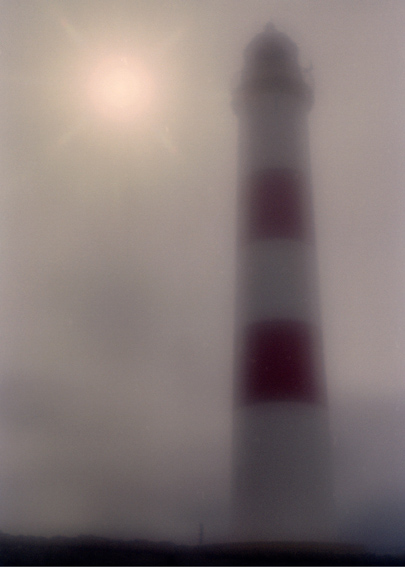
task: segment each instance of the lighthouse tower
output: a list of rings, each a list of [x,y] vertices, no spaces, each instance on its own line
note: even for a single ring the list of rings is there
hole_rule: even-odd
[[[240,182],[239,203],[240,219],[235,401],[233,518],[236,539],[240,541],[333,541],[332,488],[329,461],[328,425],[321,351],[315,252],[310,187],[307,115],[312,103],[312,93],[299,66],[297,47],[286,35],[269,26],[247,46],[241,83],[234,98],[240,126],[239,144]]]

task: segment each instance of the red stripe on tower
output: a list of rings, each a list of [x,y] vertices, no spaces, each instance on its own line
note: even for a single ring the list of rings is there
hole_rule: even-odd
[[[283,168],[274,168],[264,171],[254,172],[246,182],[247,198],[247,237],[251,240],[265,238],[290,238],[302,240],[310,240],[312,226],[308,218],[308,207],[305,201],[305,193],[306,189],[302,177],[294,170]]]
[[[276,400],[289,400],[304,401],[310,403],[318,403],[322,401],[321,390],[314,377],[316,376],[315,341],[313,330],[308,323],[297,321],[263,321],[250,325],[246,331],[245,344],[247,354],[244,362],[243,373],[245,380],[243,384],[242,403],[248,404]]]

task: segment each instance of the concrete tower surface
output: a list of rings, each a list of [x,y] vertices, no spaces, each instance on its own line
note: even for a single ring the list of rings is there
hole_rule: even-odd
[[[329,433],[322,359],[317,287],[317,273],[311,201],[307,115],[312,103],[312,93],[299,66],[297,46],[285,35],[270,25],[247,46],[240,88],[236,91],[235,106],[239,118],[240,184],[239,200],[240,222],[236,364],[234,447],[234,537],[239,541],[333,541],[334,535],[331,473],[329,457]]]

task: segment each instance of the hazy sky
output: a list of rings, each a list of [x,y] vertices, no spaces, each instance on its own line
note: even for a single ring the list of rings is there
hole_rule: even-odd
[[[209,537],[221,538],[226,532],[230,469],[237,149],[237,120],[230,106],[246,44],[270,21],[297,42],[304,67],[312,64],[315,98],[310,121],[311,152],[328,386],[337,459],[336,491],[340,507],[352,509],[387,491],[405,499],[405,444],[401,432],[405,402],[405,278],[404,113],[405,4],[400,0],[228,0],[146,1],[103,0],[1,0],[2,181],[1,195],[2,277],[1,421],[3,462],[0,477],[3,508],[0,529],[15,533],[65,534],[92,533],[196,541],[201,521]],[[151,83],[147,103],[131,121],[112,122],[89,97],[89,80],[105,59],[128,58]]]

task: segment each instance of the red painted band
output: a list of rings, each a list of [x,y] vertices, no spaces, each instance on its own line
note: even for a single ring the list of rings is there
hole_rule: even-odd
[[[247,214],[247,239],[251,240],[271,237],[280,238],[288,238],[300,240],[308,240],[312,233],[310,209],[308,201],[309,197],[301,174],[293,170],[278,168],[255,173],[246,180],[246,198]]]
[[[246,328],[244,342],[245,353],[242,368],[241,400],[242,404],[249,404],[259,402],[281,400],[290,400],[314,403],[323,403],[323,395],[319,379],[319,362],[316,355],[317,351],[313,327],[306,322],[278,320],[259,322],[250,325]]]

